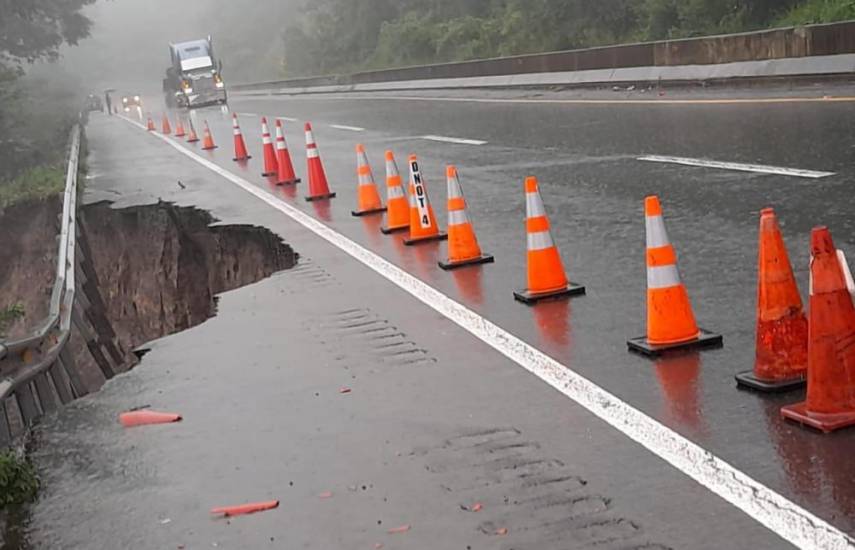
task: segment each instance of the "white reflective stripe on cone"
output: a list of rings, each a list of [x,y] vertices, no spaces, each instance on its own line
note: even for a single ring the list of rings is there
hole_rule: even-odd
[[[235,127],[233,131],[233,134],[236,136],[241,135],[240,130],[239,128]]]
[[[364,175],[358,175],[358,182],[359,186],[373,186],[375,183],[372,176],[369,174]]]
[[[554,246],[550,231],[541,231],[543,232],[527,233],[527,251],[533,251],[542,250],[551,248]]]
[[[307,158],[319,158],[319,153],[317,149],[315,148],[307,148]]]
[[[847,289],[852,296],[855,297],[855,281],[853,281],[853,277],[848,264],[845,254],[842,250],[838,249],[837,254],[838,260],[841,266],[846,284]]]
[[[463,197],[461,188],[460,187],[458,179],[456,177],[452,178],[448,178],[447,183],[447,198],[461,198]]]
[[[285,150],[287,149],[286,142],[283,140],[277,140],[276,145],[277,150]]]
[[[310,146],[315,146],[315,141],[312,132],[308,131],[310,132],[306,132],[306,142],[307,146],[312,145]]]
[[[469,223],[469,219],[465,210],[454,210],[448,212],[448,225],[459,225]]]
[[[647,267],[647,281],[648,289],[661,289],[674,287],[680,284],[680,276],[676,265],[666,265],[666,266]]]
[[[268,135],[264,135],[263,138],[263,144],[266,145],[271,144],[272,142],[271,137]]]
[[[660,215],[655,216],[646,216],[645,227],[646,225],[646,242],[647,248],[657,248],[669,245],[670,243],[664,223],[664,218]]]
[[[386,164],[386,171],[387,177],[398,176],[399,176],[399,173],[396,164],[392,161],[387,161]]]
[[[404,194],[403,189],[401,185],[394,185],[396,186],[387,187],[387,197],[390,199],[394,199],[403,198]]]
[[[539,193],[534,192],[532,193],[526,193],[526,207],[527,217],[530,218],[541,217],[546,215],[543,203]]]

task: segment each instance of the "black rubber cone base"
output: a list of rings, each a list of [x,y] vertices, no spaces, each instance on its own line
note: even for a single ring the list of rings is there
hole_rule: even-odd
[[[439,260],[438,265],[444,270],[450,270],[470,266],[489,263],[494,263],[494,256],[487,254],[483,254],[482,256],[466,260],[455,262],[448,261],[444,262]]]
[[[760,379],[756,377],[753,371],[748,371],[734,375],[739,389],[749,389],[760,392],[767,393],[785,393],[803,388],[806,384],[806,378],[798,378],[780,381],[769,381]]]
[[[586,290],[584,286],[571,283],[566,287],[555,291],[537,293],[531,292],[527,290],[515,291],[514,296],[515,299],[528,305],[532,305],[545,300],[554,300],[566,297],[585,294]]]
[[[447,233],[441,232],[435,235],[429,237],[417,238],[416,239],[408,238],[404,239],[403,243],[407,246],[411,246],[428,242],[443,241],[448,239]]]
[[[655,357],[670,351],[694,349],[694,348],[721,347],[723,344],[723,336],[701,329],[700,334],[697,339],[685,342],[674,344],[653,344],[649,343],[646,336],[639,337],[628,340],[627,343],[629,350],[635,352],[651,357]]]
[[[321,200],[333,198],[337,195],[336,194],[335,192],[332,193],[320,195],[304,197],[307,202],[309,202],[317,201]]]
[[[781,415],[785,418],[802,424],[821,431],[825,433],[829,433],[833,431],[855,425],[855,411],[832,414],[814,413],[807,410],[805,402],[795,404],[781,407]]]
[[[272,172],[262,172],[262,177],[269,177],[276,176],[278,172],[274,171]]]
[[[188,138],[187,143],[195,143],[200,141],[200,139],[189,139]]]
[[[216,146],[210,147],[203,147],[202,150],[211,150],[216,149],[219,147],[215,145]]]
[[[295,178],[297,179],[283,181],[281,182],[277,182],[274,184],[278,186],[285,185],[293,185],[297,184],[301,182],[301,178]]]
[[[248,155],[248,156],[240,158],[236,157],[232,160],[237,162],[250,160],[253,157]]]
[[[369,215],[386,212],[387,208],[385,207],[375,209],[362,211],[353,211],[351,212],[353,216],[358,217]]]
[[[409,230],[409,224],[404,226],[397,227],[391,228],[385,227],[381,227],[380,232],[386,235],[401,232]]]

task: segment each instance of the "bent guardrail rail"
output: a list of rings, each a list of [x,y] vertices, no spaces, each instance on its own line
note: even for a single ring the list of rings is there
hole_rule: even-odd
[[[75,276],[75,253],[77,245],[77,186],[81,131],[80,126],[75,124],[71,133],[60,229],[56,277],[52,291],[48,317],[34,328],[27,336],[11,341],[0,341],[0,448],[5,447],[41,415],[85,393],[73,365],[73,359],[64,347],[70,336],[76,287]]]

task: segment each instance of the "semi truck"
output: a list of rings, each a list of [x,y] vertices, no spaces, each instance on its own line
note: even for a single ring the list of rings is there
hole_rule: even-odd
[[[217,60],[214,54],[211,35],[204,39],[169,44],[171,63],[162,82],[166,103],[169,107],[192,108],[227,103],[227,93],[222,74],[222,62]]]

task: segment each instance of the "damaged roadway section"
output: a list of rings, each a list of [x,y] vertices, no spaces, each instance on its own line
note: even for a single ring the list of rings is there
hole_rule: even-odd
[[[788,544],[429,309],[268,206],[127,124],[96,118],[89,128],[94,178],[87,187],[87,200],[114,199],[114,208],[167,201],[208,210],[223,223],[266,226],[302,253],[296,267],[221,296],[217,316],[194,328],[154,342],[140,366],[41,425],[35,459],[46,487],[30,518],[29,539],[33,548],[197,548],[389,548],[614,549],[721,548],[723,533],[739,537],[739,547],[784,549]],[[181,423],[124,430],[115,419],[120,411],[145,405],[182,414]],[[282,502],[277,509],[224,521],[209,518],[211,507],[276,499]]]

